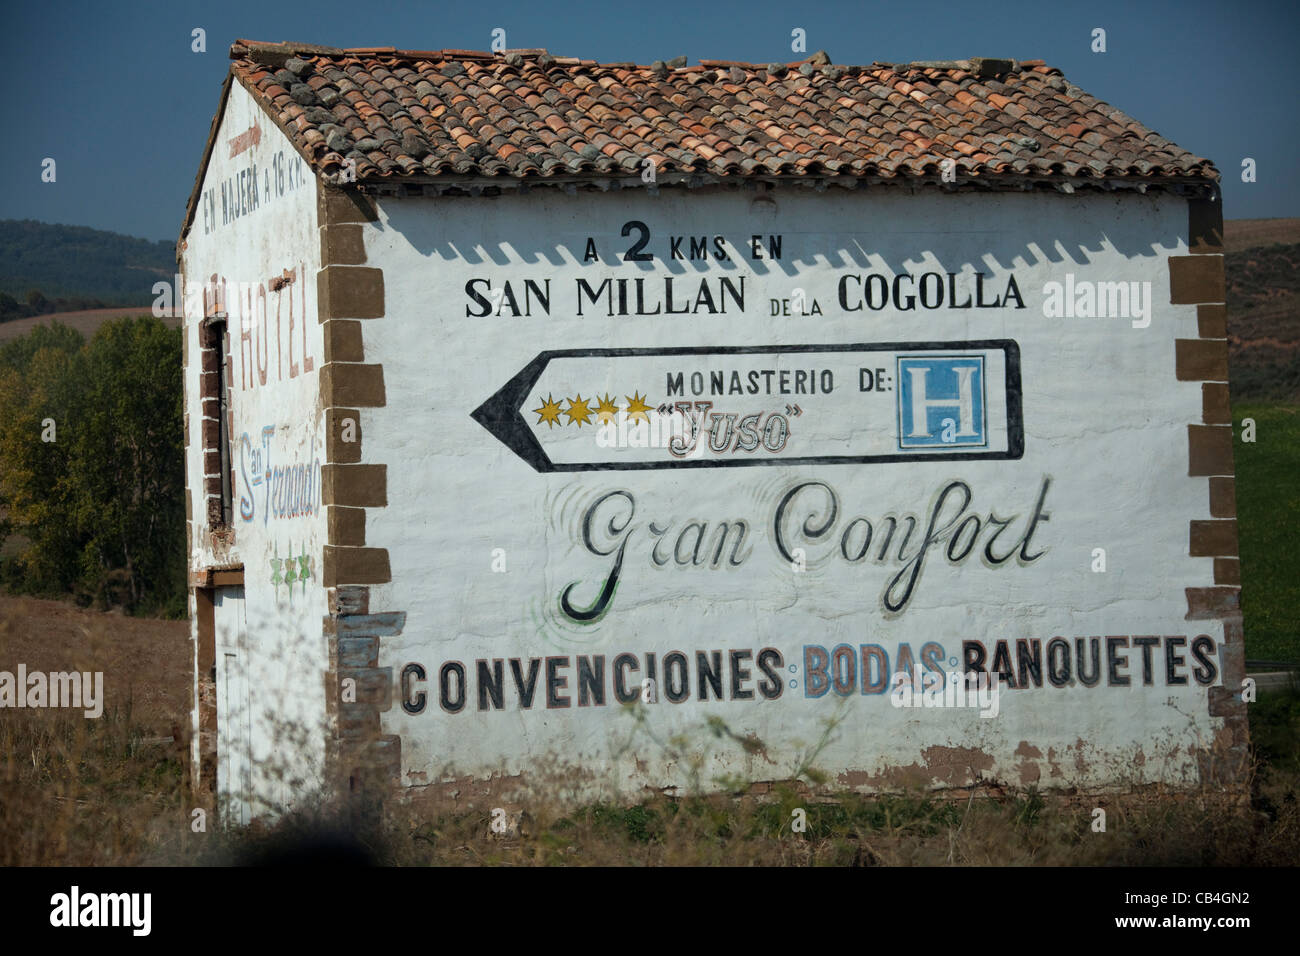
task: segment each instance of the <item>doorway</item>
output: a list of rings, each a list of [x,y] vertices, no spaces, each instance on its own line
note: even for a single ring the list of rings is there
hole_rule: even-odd
[[[251,730],[251,706],[245,597],[243,587],[217,588],[214,598],[214,615],[217,671],[216,678],[217,702],[217,800],[221,818],[226,824],[243,826],[250,822],[252,793]]]

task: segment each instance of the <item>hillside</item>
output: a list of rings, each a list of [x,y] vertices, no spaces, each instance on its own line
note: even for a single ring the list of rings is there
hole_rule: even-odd
[[[1276,244],[1288,244],[1300,242],[1300,218],[1275,218],[1273,219],[1241,219],[1225,221],[1224,249],[1229,253]]]
[[[147,305],[153,301],[152,285],[159,280],[170,280],[175,272],[174,244],[166,241],[152,241],[84,227],[48,224],[30,220],[0,220],[0,292],[25,303],[30,290],[38,290],[48,299],[95,299],[103,305]]]

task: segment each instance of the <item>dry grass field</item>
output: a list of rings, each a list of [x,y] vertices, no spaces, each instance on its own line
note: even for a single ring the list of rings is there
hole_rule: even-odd
[[[567,806],[560,800],[510,808],[524,814],[508,834],[493,834],[488,811],[447,797],[392,801],[378,809],[327,801],[270,827],[224,832],[212,821],[204,833],[193,832],[181,750],[188,686],[188,626],[183,622],[145,620],[26,598],[0,597],[0,670],[24,662],[30,670],[103,670],[108,704],[97,721],[67,710],[0,710],[0,865],[206,864],[340,858],[399,865],[1209,865],[1294,865],[1300,858],[1300,770],[1295,741],[1300,725],[1300,693],[1290,691],[1256,703],[1261,763],[1250,803],[1210,791],[1174,793],[1139,785],[1102,797],[1038,792],[995,785],[947,796],[912,791],[868,798],[852,792],[811,795],[805,781],[791,781],[762,794],[650,796],[624,805]],[[1091,829],[1096,806],[1107,810],[1106,833]],[[565,792],[565,769],[556,768],[554,794]],[[791,829],[798,809],[806,811],[806,829]]]
[[[1300,218],[1277,218],[1275,219],[1244,219],[1226,220],[1224,224],[1224,244],[1226,253],[1242,251],[1247,249],[1275,244],[1292,244],[1300,242]]]
[[[74,329],[89,339],[104,322],[114,319],[151,314],[150,306],[140,306],[127,308],[110,308],[50,314],[0,322],[0,344],[23,336],[39,325],[57,321]],[[182,321],[179,314],[163,319],[169,326],[179,327]]]

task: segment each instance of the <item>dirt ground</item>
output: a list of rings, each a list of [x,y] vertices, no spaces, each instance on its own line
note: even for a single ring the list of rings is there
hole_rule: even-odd
[[[184,724],[189,704],[190,654],[188,622],[129,617],[121,613],[84,610],[66,602],[0,595],[0,671],[16,672],[19,664],[25,664],[28,671],[103,671],[105,709],[130,706],[133,719],[149,732],[169,737],[175,725]]]

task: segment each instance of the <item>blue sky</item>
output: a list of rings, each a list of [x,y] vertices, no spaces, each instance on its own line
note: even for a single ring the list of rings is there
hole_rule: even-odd
[[[494,28],[504,28],[509,47],[545,47],[555,54],[644,63],[678,56],[764,62],[800,59],[789,49],[792,29],[805,29],[809,53],[823,48],[840,64],[988,56],[1045,60],[1090,93],[1116,106],[1185,148],[1213,160],[1224,174],[1225,215],[1231,218],[1300,216],[1295,60],[1300,44],[1300,4],[1287,0],[1241,3],[1175,2],[1101,2],[1049,5],[1041,2],[949,3],[943,0],[879,3],[751,2],[577,2],[554,6],[533,2],[428,3],[348,0],[114,3],[6,2],[0,39],[5,147],[0,153],[0,218],[27,218],[113,230],[151,239],[176,239],[227,68],[229,43],[238,38],[348,46],[489,49]],[[42,158],[57,159],[57,183],[40,182]],[[1241,182],[1241,162],[1246,156],[1257,160],[1257,182]],[[1107,53],[1091,52],[1091,33],[1096,26],[1106,30]],[[207,53],[191,52],[191,29],[206,29]]]

